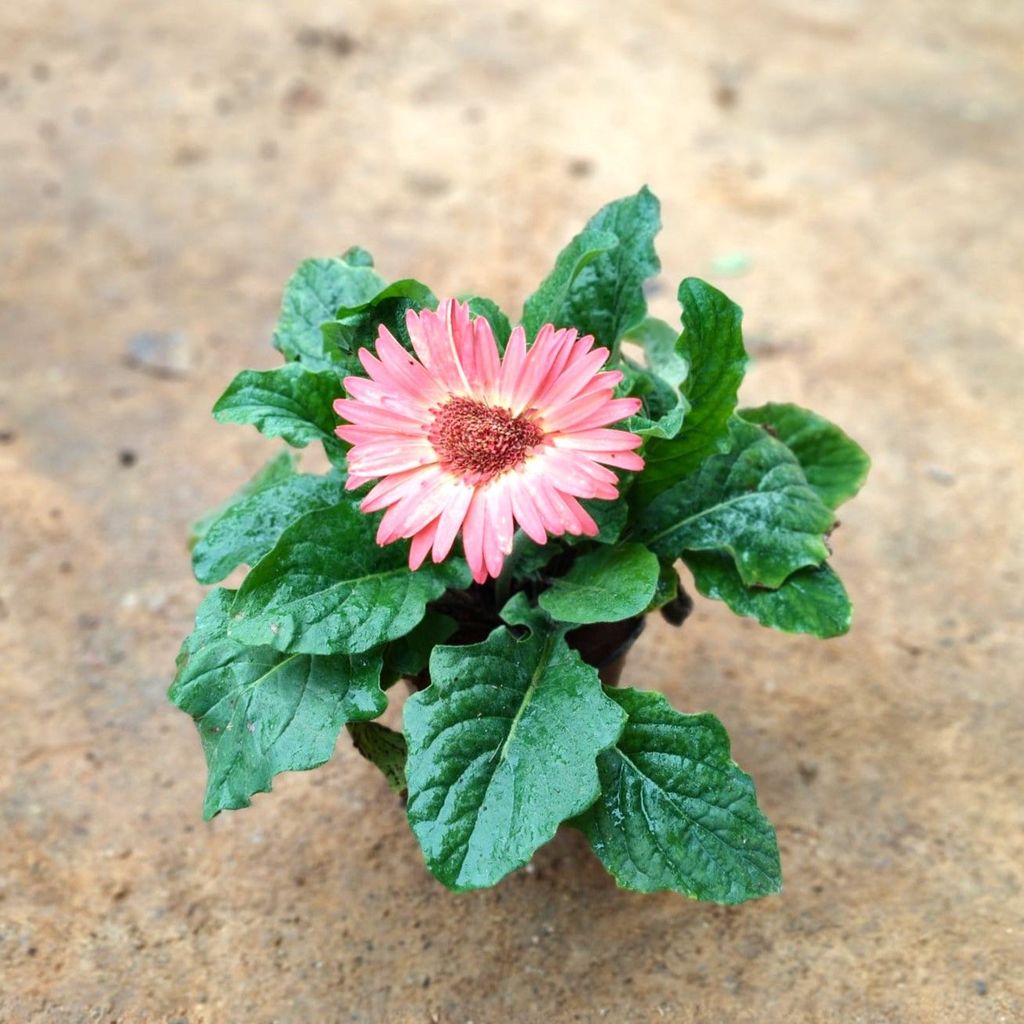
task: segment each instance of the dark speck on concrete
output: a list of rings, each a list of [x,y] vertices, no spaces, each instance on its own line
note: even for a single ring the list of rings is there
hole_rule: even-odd
[[[322,29],[310,26],[305,26],[296,33],[296,43],[303,47],[312,49],[323,48],[339,58],[347,57],[359,47],[355,38],[344,30],[334,30]]]
[[[568,173],[575,178],[584,178],[589,176],[593,173],[594,167],[593,161],[584,157],[577,157],[570,160],[568,164]]]

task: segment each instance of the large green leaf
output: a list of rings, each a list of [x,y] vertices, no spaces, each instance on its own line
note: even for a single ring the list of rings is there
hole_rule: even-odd
[[[587,228],[575,237],[560,253],[553,269],[537,289],[525,302],[522,320],[528,343],[532,342],[541,326],[547,323],[554,323],[558,327],[575,326],[569,319],[572,310],[571,293],[575,283],[590,264],[616,247],[618,243],[616,235],[608,231]]]
[[[792,404],[771,403],[758,407],[741,410],[739,414],[743,419],[763,427],[788,446],[800,462],[808,482],[830,508],[835,508],[856,495],[866,479],[870,468],[870,459],[864,450],[837,426],[818,414]]]
[[[334,371],[311,371],[299,363],[288,363],[276,369],[265,371],[246,370],[238,374],[214,406],[213,413],[218,422],[251,424],[268,437],[280,437],[292,446],[301,448],[315,441],[321,441],[331,461],[343,466],[345,447],[334,432],[340,421],[333,409],[333,402],[342,395],[341,381]]]
[[[379,335],[379,330],[382,325],[407,348],[411,348],[406,322],[406,313],[426,308],[433,309],[438,305],[438,299],[427,285],[414,279],[403,279],[389,285],[368,300],[358,305],[340,307],[336,312],[336,323],[326,326],[326,337],[333,339],[343,353],[356,354],[360,347],[374,348]],[[361,368],[354,371],[360,374],[364,372]]]
[[[210,593],[198,611],[195,631],[185,641],[177,660],[178,672],[169,694],[171,701],[195,719],[209,768],[203,815],[209,819],[222,810],[249,806],[253,794],[270,790],[273,777],[280,772],[312,769],[331,757],[340,729],[346,722],[377,717],[386,708],[386,698],[379,685],[381,658],[379,654],[321,657],[283,654],[268,647],[246,647],[226,635],[233,592],[218,589]]]
[[[698,590],[707,597],[724,601],[735,614],[756,619],[760,624],[786,632],[809,634],[823,638],[845,634],[850,628],[852,612],[848,596],[839,577],[828,564],[800,569],[791,575],[776,589],[745,586],[731,557],[721,552],[685,552],[684,560],[692,573]]]
[[[731,448],[728,452],[710,457],[697,472],[669,489],[639,513],[635,535],[663,558],[676,558],[686,551],[722,549],[732,554],[744,584],[777,588],[790,574],[805,566],[821,564],[829,554],[824,535],[834,524],[834,515],[808,484],[794,455],[785,445],[754,425],[735,418],[730,425]]]
[[[718,719],[709,714],[685,715],[675,711],[661,694],[628,689],[606,691],[629,716],[618,744],[598,757],[602,797],[574,822],[586,835],[599,858],[621,887],[642,892],[673,890],[696,899],[733,904],[781,891],[781,875],[775,831],[758,807],[752,780],[731,760],[728,736]]]
[[[529,338],[547,321],[558,327],[575,327],[583,334],[592,334],[598,343],[615,351],[618,343],[628,330],[641,323],[647,313],[643,283],[658,272],[661,266],[652,241],[661,227],[659,201],[645,186],[638,193],[607,204],[590,219],[584,229],[559,256],[554,270],[538,291],[527,301],[523,319]],[[580,264],[580,258],[587,253],[591,255]],[[616,244],[608,245],[609,235]]]
[[[192,525],[189,538],[189,548],[193,549],[206,535],[211,526],[232,506],[250,496],[272,487],[295,475],[296,458],[293,452],[286,449],[274,456],[248,481],[226,501],[204,515]]]
[[[628,543],[597,549],[579,558],[565,576],[553,580],[549,588],[540,595],[539,604],[552,617],[562,622],[578,624],[616,621],[644,613],[653,600],[658,583],[660,569],[657,557],[640,544]]]
[[[446,885],[459,891],[489,886],[528,861],[538,847],[552,838],[560,822],[583,811],[599,795],[595,757],[616,741],[625,718],[619,708],[602,693],[596,671],[567,646],[563,633],[540,614],[518,607],[514,620],[528,623],[528,632],[520,640],[504,625],[476,646],[436,647],[430,661],[431,686],[405,702],[404,721],[409,750],[406,768],[409,790],[408,817],[432,872]]]
[[[505,313],[490,299],[477,296],[471,296],[464,299],[468,304],[472,318],[483,316],[490,323],[499,350],[502,354],[506,347],[512,328],[509,320]]]
[[[283,651],[322,654],[364,652],[409,633],[423,618],[427,603],[438,598],[448,587],[463,588],[469,585],[469,573],[462,559],[451,559],[439,566],[429,562],[416,572],[409,571],[407,542],[378,546],[375,541],[376,518],[363,514],[350,499],[334,506],[308,513],[284,531],[273,549],[253,568],[240,588],[232,612],[231,635],[241,642],[255,645],[266,644]]]
[[[328,369],[335,363],[336,353],[325,346],[321,327],[324,322],[334,320],[337,308],[356,306],[370,299],[385,287],[385,281],[373,270],[372,259],[363,249],[352,249],[341,258],[310,259],[303,262],[287,284],[273,341],[274,346],[289,360],[300,360],[312,369]]]
[[[240,564],[254,565],[271,550],[286,527],[307,513],[336,504],[344,498],[345,477],[335,471],[324,475],[293,475],[253,492],[242,493],[220,509],[217,515],[204,521],[204,534],[195,540],[192,550],[193,570],[198,581],[207,584],[220,581]]]
[[[637,483],[635,494],[644,501],[696,470],[708,456],[724,450],[728,444],[728,422],[736,406],[738,390],[744,376],[748,360],[743,345],[741,325],[742,311],[721,292],[699,279],[687,278],[679,285],[679,292],[684,330],[677,344],[677,353],[690,367],[682,387],[689,406],[682,428],[674,439],[652,438],[645,447],[646,466]]]

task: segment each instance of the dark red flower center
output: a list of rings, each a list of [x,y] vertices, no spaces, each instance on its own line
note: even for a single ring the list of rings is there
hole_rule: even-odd
[[[442,468],[468,478],[471,483],[483,482],[522,463],[531,449],[543,440],[544,433],[527,413],[514,416],[510,410],[490,406],[467,397],[453,397],[438,408],[428,437],[439,456]]]

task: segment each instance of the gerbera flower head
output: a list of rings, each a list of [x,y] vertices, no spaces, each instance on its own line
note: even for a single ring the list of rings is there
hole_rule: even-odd
[[[638,471],[645,463],[634,450],[642,443],[640,436],[608,426],[639,411],[639,399],[612,397],[622,372],[602,370],[610,353],[574,330],[544,325],[529,348],[522,326],[513,329],[503,357],[499,353],[490,323],[485,317],[470,318],[468,306],[449,298],[435,310],[409,311],[406,322],[416,359],[381,325],[375,354],[360,348],[359,358],[369,377],[348,376],[343,383],[350,397],[335,402],[336,413],[350,422],[337,428],[337,434],[350,443],[348,489],[379,479],[360,506],[365,513],[385,509],[376,537],[380,545],[411,537],[410,569],[417,570],[430,552],[435,563],[447,557],[460,531],[466,558],[477,583],[499,575],[512,546],[516,524],[538,545],[559,534],[596,536],[599,528],[577,499],[617,499],[618,479],[609,467]]]

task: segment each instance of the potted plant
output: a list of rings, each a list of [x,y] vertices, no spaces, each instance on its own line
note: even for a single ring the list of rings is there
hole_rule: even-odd
[[[288,284],[274,338],[283,366],[239,373],[213,408],[218,421],[249,424],[294,448],[322,444],[332,468],[325,473],[300,473],[290,451],[276,456],[238,493],[195,525],[191,548],[194,573],[203,584],[217,584],[243,564],[252,567],[237,588],[211,590],[182,649],[170,699],[195,719],[209,767],[204,815],[246,806],[280,772],[315,768],[330,758],[342,729],[407,800],[408,819],[432,873],[453,890],[487,887],[526,863],[564,822],[580,829],[620,887],[733,903],[779,891],[781,879],[775,832],[758,807],[752,782],[732,760],[726,731],[713,715],[678,712],[659,693],[617,686],[626,653],[653,611],[680,625],[691,607],[676,568],[682,561],[699,592],[767,626],[829,638],[849,629],[851,604],[828,560],[836,507],[858,491],[869,469],[866,454],[832,423],[792,404],[738,410],[737,393],[747,365],[739,308],[711,285],[690,277],[679,285],[682,330],[648,316],[643,284],[661,269],[652,241],[660,226],[659,201],[646,189],[603,207],[561,253],[515,325],[491,300],[477,296],[440,300],[418,280],[383,281],[365,250],[304,262]],[[395,682],[410,684],[401,734],[378,723]]]

